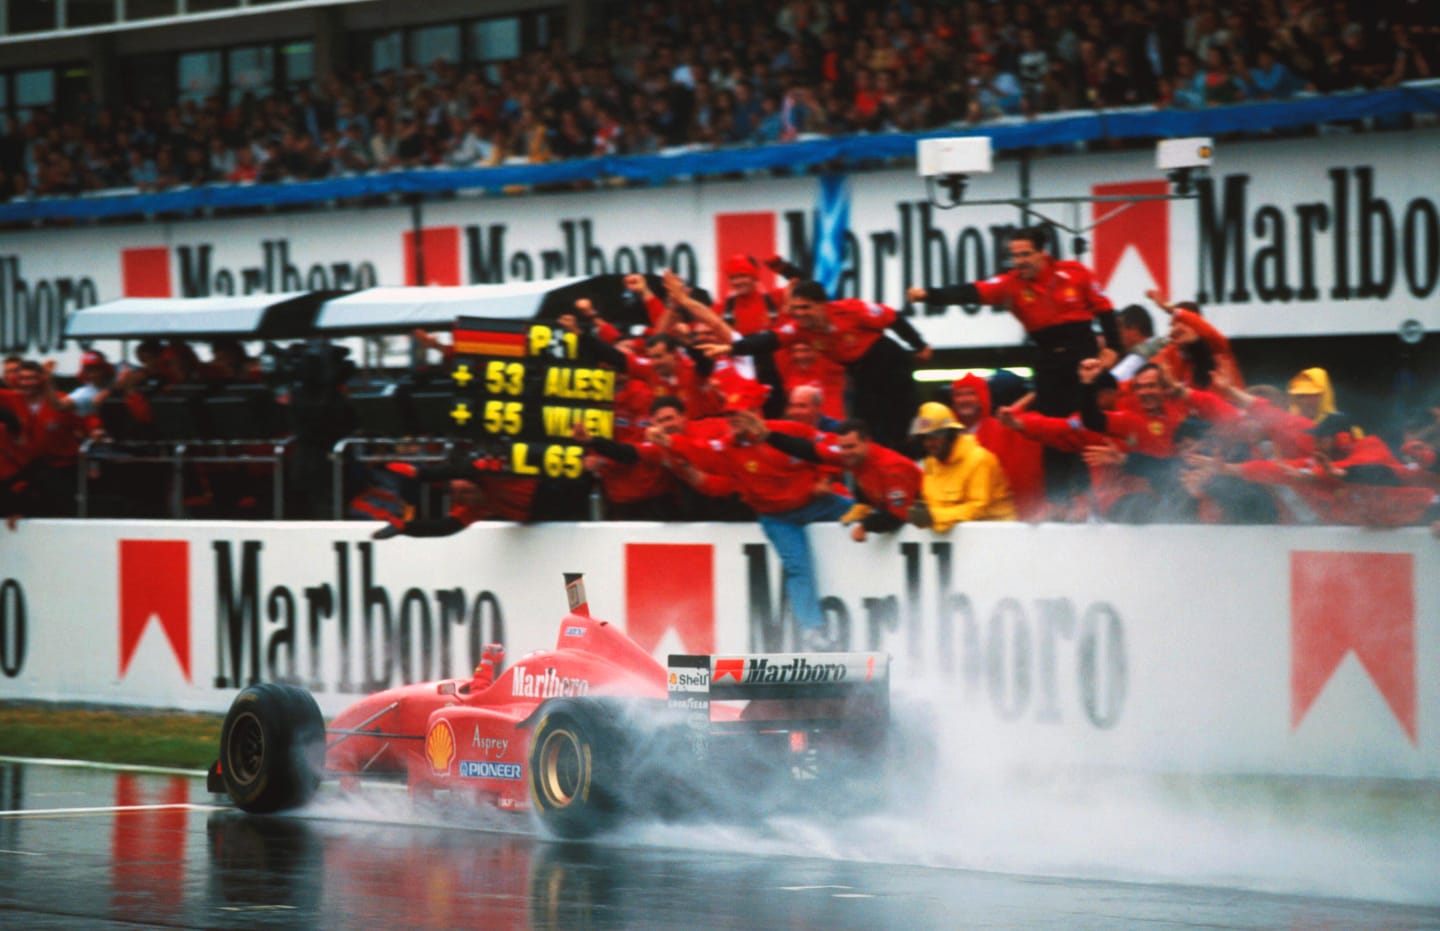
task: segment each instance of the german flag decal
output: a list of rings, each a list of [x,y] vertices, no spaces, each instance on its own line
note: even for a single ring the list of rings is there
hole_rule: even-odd
[[[494,327],[483,329],[457,326],[454,332],[454,346],[457,354],[496,357],[525,358],[527,349],[527,332],[523,323],[520,328],[514,329]]]

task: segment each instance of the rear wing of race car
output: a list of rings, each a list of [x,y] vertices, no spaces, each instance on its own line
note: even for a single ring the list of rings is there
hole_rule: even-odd
[[[798,653],[794,654],[721,654],[713,655],[671,654],[667,662],[668,704],[672,710],[685,712],[697,724],[702,716],[713,724],[711,703],[749,702],[738,723],[830,725],[861,719],[882,720],[889,717],[889,655],[882,653]]]

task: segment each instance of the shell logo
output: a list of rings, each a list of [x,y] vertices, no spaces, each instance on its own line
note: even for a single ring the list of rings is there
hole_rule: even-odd
[[[425,745],[426,755],[435,773],[446,775],[455,756],[456,743],[453,731],[448,721],[442,719],[432,726],[426,738]]]

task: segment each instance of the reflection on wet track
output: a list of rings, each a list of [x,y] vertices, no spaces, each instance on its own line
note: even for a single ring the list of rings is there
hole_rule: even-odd
[[[254,817],[215,803],[199,778],[0,761],[0,926],[25,928],[126,927],[199,928],[462,928],[513,929],[753,928],[832,929],[1000,927],[1109,928],[1143,923],[1147,927],[1440,927],[1436,903],[1404,904],[1262,893],[1210,886],[1048,878],[880,862],[804,853],[803,842],[779,854],[762,829],[735,825],[673,825],[582,845],[555,843],[530,834],[528,821],[473,813],[417,811],[403,794],[364,804],[326,799],[298,817]]]

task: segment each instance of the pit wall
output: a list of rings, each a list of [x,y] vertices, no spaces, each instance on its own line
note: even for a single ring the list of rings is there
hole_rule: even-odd
[[[836,525],[811,530],[824,607],[843,648],[891,653],[897,705],[923,704],[976,737],[977,745],[1024,763],[1111,766],[1140,771],[1440,779],[1440,544],[1422,530],[1015,525],[965,526],[942,538],[912,528],[857,545]],[[328,716],[363,692],[406,682],[470,674],[482,643],[503,641],[511,659],[553,645],[566,605],[561,573],[584,571],[593,614],[616,622],[660,659],[670,652],[757,652],[789,649],[778,562],[755,525],[674,524],[476,525],[451,538],[369,540],[374,524],[72,521],[34,521],[0,536],[0,698],[224,711],[239,688],[254,681],[293,681],[312,689]]]

